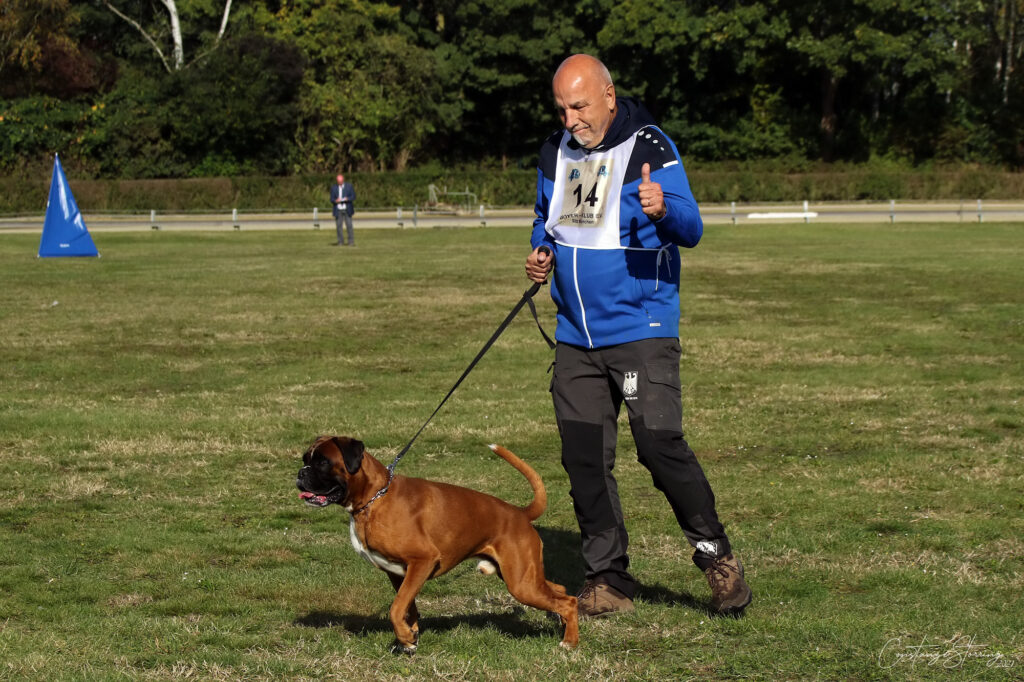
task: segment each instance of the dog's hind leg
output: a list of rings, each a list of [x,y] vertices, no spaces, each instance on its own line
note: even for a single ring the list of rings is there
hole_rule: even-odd
[[[577,599],[564,593],[560,594],[549,586],[542,576],[538,579],[529,578],[520,582],[515,582],[506,575],[506,584],[511,595],[523,604],[558,614],[564,626],[563,637],[559,645],[569,648],[575,648],[579,641]]]
[[[523,604],[558,614],[565,626],[561,646],[574,649],[579,643],[577,598],[567,595],[564,588],[545,579],[543,572],[543,561],[539,537],[535,544],[515,547],[506,555],[513,558],[502,561],[503,552],[497,551],[494,555],[498,562],[502,576],[511,595]]]

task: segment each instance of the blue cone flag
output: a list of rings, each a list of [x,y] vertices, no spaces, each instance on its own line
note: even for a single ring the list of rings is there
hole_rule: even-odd
[[[56,154],[48,202],[38,256],[43,257],[74,256],[100,256],[85,225],[58,158]]]

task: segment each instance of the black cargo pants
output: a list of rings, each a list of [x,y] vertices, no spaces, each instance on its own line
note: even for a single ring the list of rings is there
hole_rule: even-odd
[[[591,350],[558,343],[551,386],[555,414],[562,442],[562,463],[569,476],[574,509],[582,536],[582,551],[586,567],[586,578],[606,582],[632,599],[636,585],[628,570],[628,538],[613,473],[617,435],[617,420],[622,403],[626,404],[630,426],[640,462],[650,471],[655,487],[665,495],[686,538],[696,550],[692,560],[702,569],[731,551],[724,529],[716,514],[714,496],[703,471],[682,433],[681,387],[679,374],[680,346],[676,338],[656,338]]]

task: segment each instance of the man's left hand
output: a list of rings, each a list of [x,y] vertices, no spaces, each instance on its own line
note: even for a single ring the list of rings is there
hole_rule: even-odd
[[[650,180],[650,163],[644,163],[641,169],[641,182],[638,188],[638,194],[643,212],[653,220],[659,220],[664,217],[666,210],[664,202],[664,198],[660,184]]]

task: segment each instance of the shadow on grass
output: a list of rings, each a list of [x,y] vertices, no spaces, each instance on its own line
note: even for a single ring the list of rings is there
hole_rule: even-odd
[[[650,585],[638,583],[636,597],[648,603],[666,606],[681,606],[711,617],[717,617],[722,615],[712,609],[709,600],[700,599],[687,592],[675,591],[658,584]]]
[[[561,637],[561,627],[553,619],[546,624],[525,621],[521,617],[521,608],[511,613],[483,613],[442,616],[420,616],[420,627],[422,632],[445,632],[454,630],[463,625],[476,629],[482,629],[489,626],[510,637],[516,638]],[[392,626],[386,615],[374,616],[341,614],[326,612],[312,612],[295,620],[294,625],[315,628],[339,628],[355,634],[384,633],[392,633]]]

